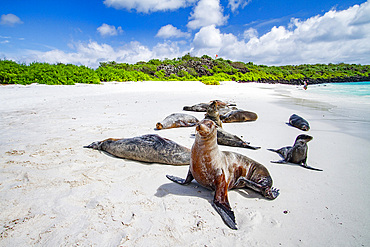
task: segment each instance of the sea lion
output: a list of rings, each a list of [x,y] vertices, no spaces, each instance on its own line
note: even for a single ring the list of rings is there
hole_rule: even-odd
[[[188,165],[190,162],[190,149],[180,145],[173,141],[154,134],[149,134],[131,138],[117,139],[110,138],[102,141],[94,142],[83,148],[92,148],[97,150],[101,150],[120,158],[152,163],[159,163],[173,165]]]
[[[188,114],[178,113],[173,113],[165,118],[162,122],[158,122],[156,125],[156,129],[160,130],[161,129],[167,129],[181,127],[189,127],[194,126],[200,121],[195,117],[193,116]]]
[[[208,103],[201,103],[191,106],[184,106],[183,109],[185,111],[189,111],[202,112],[206,112],[209,105]]]
[[[214,100],[207,103],[201,103],[191,106],[184,106],[183,109],[185,111],[191,111],[202,112],[206,112],[208,108],[208,107],[212,102],[216,101],[218,105],[219,108],[228,108],[230,106],[236,106],[235,104],[231,104],[218,100]]]
[[[250,188],[260,193],[268,199],[275,199],[279,194],[279,190],[272,187],[272,179],[267,169],[261,164],[243,155],[234,152],[220,151],[217,144],[217,131],[216,124],[210,120],[205,119],[196,125],[197,135],[191,150],[191,158],[189,170],[186,179],[179,178],[174,176],[169,175],[165,176],[172,181],[184,185],[188,184],[194,179],[201,185],[211,190],[215,190],[213,205],[222,218],[226,225],[232,229],[237,229],[235,220],[235,216],[229,204],[227,192],[229,189],[240,188]]]
[[[293,146],[289,146],[283,147],[279,149],[269,149],[267,150],[272,151],[277,153],[284,159],[280,161],[271,161],[274,163],[292,163],[297,164],[305,168],[318,171],[323,171],[320,169],[311,167],[307,165],[307,159],[308,147],[307,142],[308,142],[313,139],[313,137],[308,135],[302,134],[298,136],[297,137]]]
[[[255,147],[248,145],[251,143],[243,141],[242,139],[237,136],[230,133],[229,133],[222,128],[222,123],[220,119],[220,116],[218,108],[218,103],[217,101],[213,101],[208,108],[204,119],[209,119],[215,122],[215,123],[217,127],[217,144],[222,145],[236,147],[240,147],[247,148],[255,150],[261,148],[259,147]]]
[[[310,128],[309,124],[306,120],[299,116],[295,114],[294,114],[290,116],[289,120],[289,124],[294,127],[295,127],[304,131],[308,131]]]
[[[222,123],[220,119],[220,115],[218,109],[218,103],[217,101],[213,101],[208,107],[207,109],[207,113],[205,115],[205,119],[209,119],[215,122],[217,126],[222,128]]]
[[[246,142],[237,136],[230,133],[229,133],[223,129],[218,127],[217,130],[217,143],[220,145],[235,147],[239,147],[251,149],[256,150],[261,148],[248,145],[251,143],[247,142]]]
[[[239,122],[256,121],[258,117],[256,113],[239,109],[240,110],[234,110],[229,112],[225,114],[220,116],[222,122],[226,123]]]

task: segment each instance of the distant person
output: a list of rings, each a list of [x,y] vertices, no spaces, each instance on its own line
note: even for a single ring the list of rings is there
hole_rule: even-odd
[[[308,87],[307,81],[304,81],[304,87],[303,85],[304,90],[307,90],[307,85]]]

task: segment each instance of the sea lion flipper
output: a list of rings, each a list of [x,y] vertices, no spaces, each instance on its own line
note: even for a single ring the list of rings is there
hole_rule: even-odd
[[[216,187],[215,194],[213,202],[213,206],[219,214],[227,226],[234,230],[237,230],[234,212],[232,211],[228,201],[227,190],[228,190],[228,186],[226,182],[225,175],[223,172],[222,174],[216,177],[215,182]]]
[[[242,145],[244,146],[242,147],[254,150],[257,150],[261,148],[262,147],[259,147],[251,146],[246,143]]]
[[[237,230],[237,226],[236,225],[234,212],[230,209],[229,209],[223,204],[217,201],[213,201],[212,206],[213,204],[213,206],[219,214],[227,226],[234,230]]]
[[[307,165],[300,164],[301,166],[307,169],[318,171],[324,171],[322,169],[316,168],[309,166],[306,164]]]
[[[250,180],[245,177],[239,177],[235,184],[235,186],[238,186],[240,183],[244,183],[245,187],[247,187],[259,192],[267,198],[273,200],[279,196],[279,189],[271,187],[272,183],[272,179],[270,177],[261,181],[261,183],[257,183]]]
[[[271,163],[282,164],[288,164],[288,162],[284,160],[280,160],[278,161],[270,161]]]
[[[194,178],[190,170],[189,169],[186,179],[184,179],[174,176],[170,175],[166,175],[167,178],[172,181],[179,184],[184,185],[190,184],[190,183]]]

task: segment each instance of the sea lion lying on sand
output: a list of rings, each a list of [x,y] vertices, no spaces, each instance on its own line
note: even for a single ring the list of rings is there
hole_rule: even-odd
[[[235,216],[230,206],[227,193],[229,189],[238,188],[250,188],[260,193],[265,197],[269,199],[275,199],[279,194],[279,190],[272,187],[272,179],[267,169],[261,164],[243,155],[232,152],[220,151],[217,144],[217,132],[216,125],[212,120],[203,119],[196,127],[197,133],[196,138],[191,150],[191,161],[187,177],[184,179],[169,175],[166,177],[174,182],[184,185],[188,184],[194,179],[201,185],[207,188],[215,191],[213,206],[220,215],[227,226],[233,229],[237,229],[235,220]]]
[[[295,127],[304,131],[308,131],[310,128],[309,124],[306,120],[299,116],[295,114],[294,114],[290,116],[289,120],[289,124],[294,127]]]
[[[293,146],[289,146],[283,147],[279,149],[269,149],[267,150],[272,151],[277,153],[284,159],[280,161],[272,161],[272,163],[283,163],[281,164],[292,163],[297,164],[305,168],[318,171],[323,171],[320,169],[311,167],[307,165],[308,142],[314,138],[311,136],[302,134],[302,135],[297,136],[297,137]]]
[[[173,165],[188,165],[190,162],[190,149],[180,145],[173,141],[153,134],[150,134],[137,137],[120,139],[114,139],[112,138],[101,141],[94,142],[83,148],[90,148],[98,150],[101,150],[120,158],[152,163],[159,163]]]
[[[191,106],[184,106],[183,109],[185,111],[191,111],[202,112],[206,112],[208,108],[208,107],[211,103],[216,101],[218,105],[219,108],[228,108],[230,106],[237,106],[234,104],[230,104],[223,102],[219,100],[214,100],[207,103],[201,103]]]
[[[224,130],[223,128],[217,127],[217,143],[220,145],[235,147],[247,148],[249,149],[256,150],[261,148],[248,145],[251,143],[247,142],[246,142],[237,136],[230,133]]]
[[[178,113],[173,113],[165,118],[162,122],[158,122],[156,125],[156,129],[160,130],[161,129],[166,129],[182,127],[189,127],[194,126],[200,121],[195,117],[193,116],[188,114]]]
[[[248,111],[240,110],[240,109],[238,110],[234,110],[229,112],[225,114],[220,116],[221,121],[225,123],[240,122],[256,121],[258,117],[256,113]]]

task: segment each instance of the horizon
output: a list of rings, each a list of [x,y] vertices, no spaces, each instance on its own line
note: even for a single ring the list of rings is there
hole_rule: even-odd
[[[2,3],[0,26],[0,55],[2,59],[15,61],[19,63],[44,62],[52,64],[59,63],[81,65],[94,68],[98,67],[100,62],[134,63],[156,59],[162,60],[182,57],[188,53],[192,56],[208,55],[212,58],[218,57],[228,60],[272,66],[311,64],[370,64],[370,1],[343,1],[339,3],[332,1],[285,1],[281,3],[273,3],[262,0],[230,0],[226,1],[212,0],[148,0],[144,2],[139,0],[95,0],[88,3],[67,1],[62,4],[58,2],[35,1],[21,2],[16,0]]]

